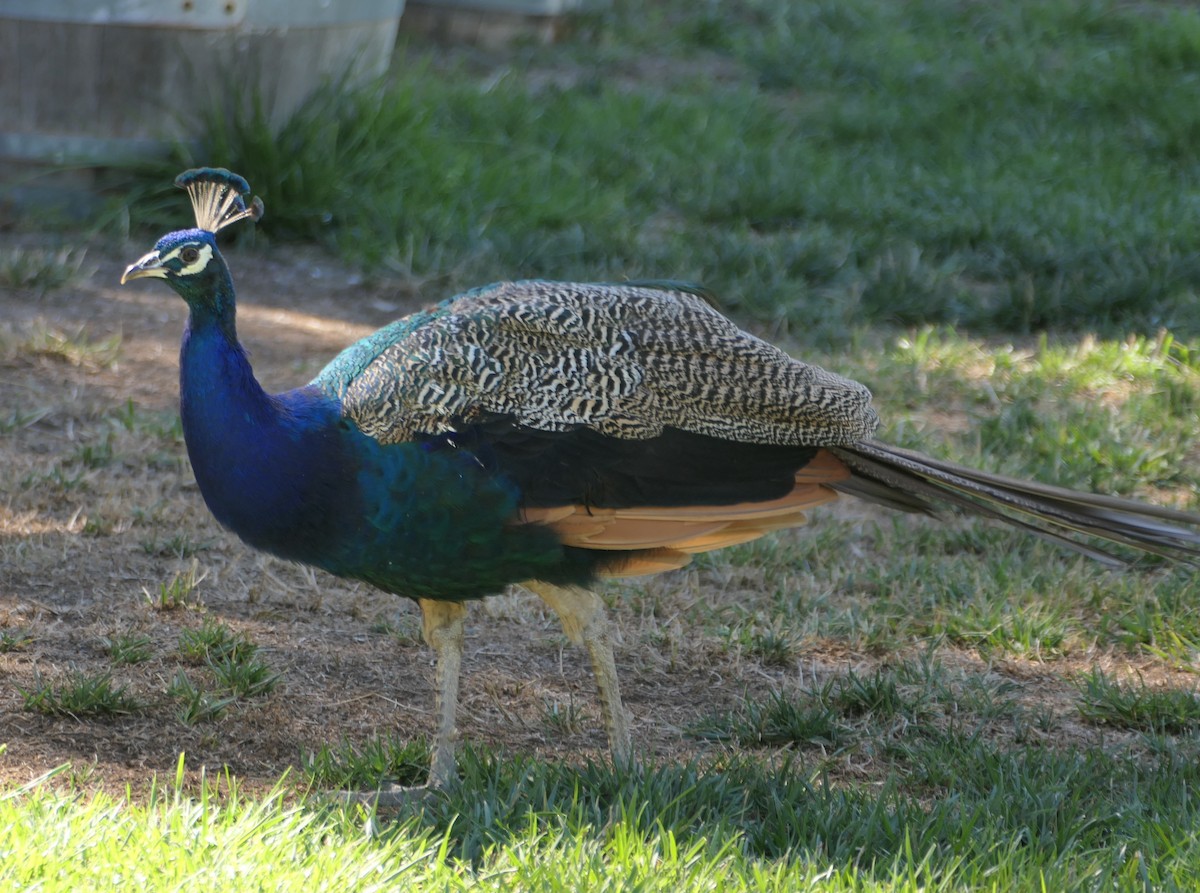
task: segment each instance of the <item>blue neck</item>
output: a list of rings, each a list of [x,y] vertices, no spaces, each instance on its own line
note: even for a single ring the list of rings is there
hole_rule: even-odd
[[[193,306],[181,348],[181,417],[189,456],[202,495],[216,518],[250,544],[279,555],[320,563],[312,549],[323,542],[347,490],[338,472],[346,463],[338,461],[344,446],[337,423],[337,407],[314,388],[301,389],[276,396],[266,394],[255,378],[247,358],[234,336],[232,313],[214,313]]]

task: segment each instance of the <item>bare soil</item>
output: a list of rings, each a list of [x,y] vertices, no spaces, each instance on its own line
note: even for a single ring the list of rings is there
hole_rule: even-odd
[[[112,244],[91,249],[82,281],[47,294],[0,289],[0,787],[24,783],[67,762],[76,783],[117,791],[146,792],[152,776],[171,777],[181,751],[192,769],[227,767],[251,788],[272,785],[307,749],[380,735],[430,736],[433,728],[432,654],[420,640],[418,610],[408,601],[257,554],[215,524],[202,503],[173,420],[177,401],[177,349],[186,307],[160,283],[117,285],[121,268],[149,246]],[[622,637],[616,656],[638,748],[656,759],[673,759],[721,752],[685,731],[712,713],[734,708],[749,694],[807,686],[852,668],[867,672],[881,659],[834,642],[812,642],[793,666],[766,665],[685,622],[699,603],[751,605],[764,598],[753,575],[727,569],[686,570],[606,590]],[[462,738],[569,761],[601,756],[606,748],[586,656],[569,645],[555,618],[531,595],[516,591],[475,604],[469,624],[459,725]],[[266,387],[280,389],[305,382],[340,348],[385,322],[443,296],[396,285],[371,285],[317,253],[289,248],[229,255],[240,293],[239,332]],[[281,679],[266,696],[245,698],[218,719],[187,725],[166,689],[179,672],[201,676],[178,652],[180,631],[200,626],[210,617],[249,637]],[[988,667],[970,652],[946,652],[942,658],[1008,677],[1030,701],[1050,708],[1061,720],[1054,733],[1062,741],[1094,734],[1071,720],[1075,690],[1067,678],[1081,663],[1003,663]],[[26,709],[23,692],[68,681],[75,674],[111,674],[142,706],[128,713],[105,718],[44,714]],[[115,665],[107,643],[132,633],[149,637],[151,657],[139,664]],[[202,578],[182,607],[163,609],[159,589],[181,574]],[[872,766],[846,763],[847,775],[870,775]],[[863,512],[838,505],[830,512]]]

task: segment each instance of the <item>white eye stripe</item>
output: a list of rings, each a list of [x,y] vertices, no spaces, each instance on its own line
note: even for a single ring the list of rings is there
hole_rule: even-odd
[[[175,249],[162,258],[163,264],[180,256],[183,251],[194,247],[199,253],[198,258],[193,262],[181,268],[178,275],[185,276],[199,272],[207,266],[212,257],[213,250],[210,245],[202,244],[198,246],[188,244]]]

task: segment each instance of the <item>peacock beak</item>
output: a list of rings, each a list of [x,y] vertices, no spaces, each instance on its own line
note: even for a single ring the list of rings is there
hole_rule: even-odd
[[[151,251],[134,263],[127,267],[119,280],[122,285],[131,280],[141,278],[166,278],[168,271],[163,264],[157,251]]]

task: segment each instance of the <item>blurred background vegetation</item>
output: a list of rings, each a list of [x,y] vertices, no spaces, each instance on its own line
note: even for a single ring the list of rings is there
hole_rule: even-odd
[[[977,330],[1022,333],[1046,329],[1115,335],[1166,328],[1185,341],[1200,333],[1200,203],[1195,192],[1200,111],[1200,16],[1186,5],[1103,1],[1001,3],[865,0],[621,3],[578,17],[571,35],[556,45],[518,44],[499,52],[402,43],[384,80],[348,89],[332,83],[274,129],[261,102],[191,121],[199,141],[163,161],[122,171],[105,224],[127,208],[133,227],[163,230],[180,225],[180,204],[168,184],[181,167],[205,162],[241,172],[266,202],[269,217],[255,239],[317,241],[366,270],[435,284],[439,294],[493,279],[526,276],[581,279],[672,278],[706,283],[729,311],[786,330],[800,342],[838,344],[862,326],[949,323]]]

